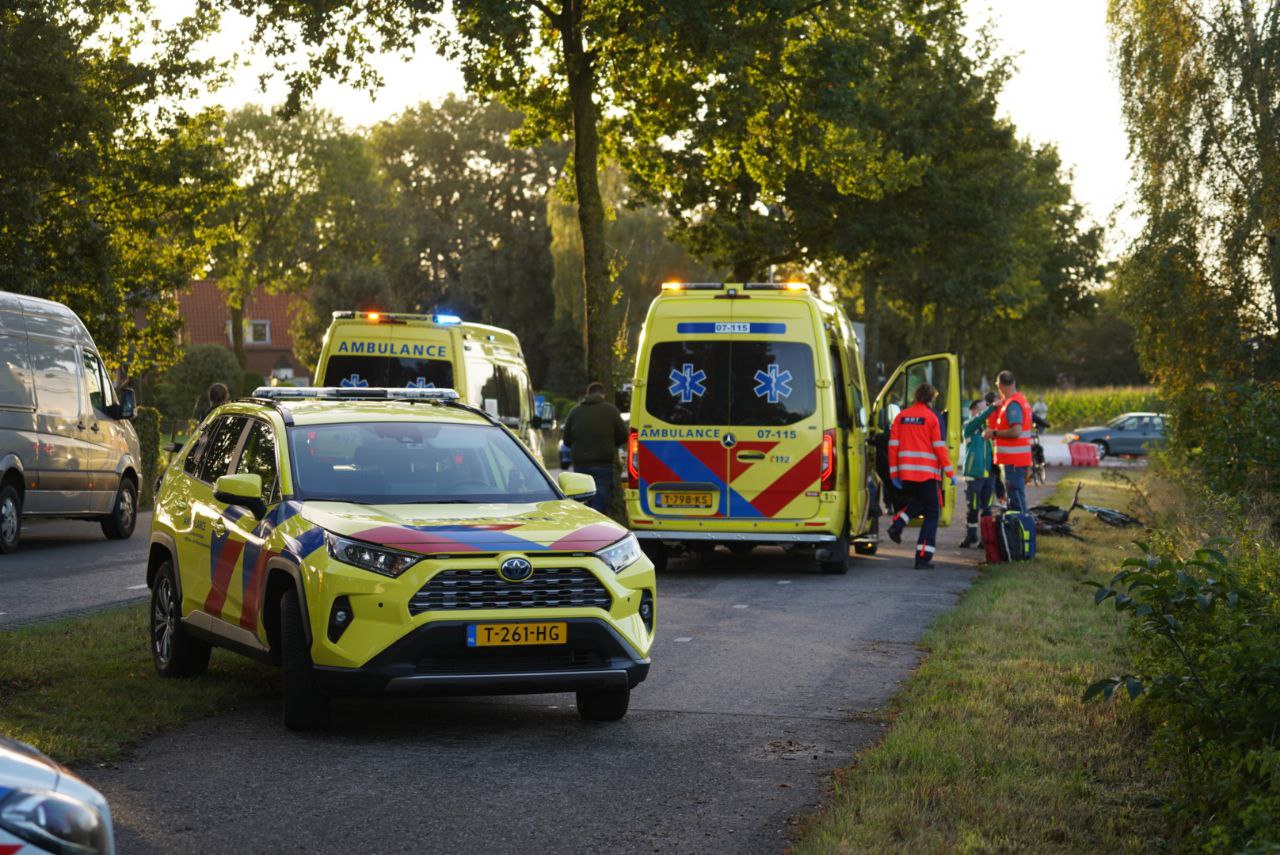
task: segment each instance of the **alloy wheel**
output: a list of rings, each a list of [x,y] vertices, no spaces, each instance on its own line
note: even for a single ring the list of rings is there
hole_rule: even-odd
[[[166,665],[170,660],[176,624],[172,599],[172,586],[168,577],[164,576],[158,582],[153,604],[152,629],[153,645],[157,658]]]
[[[12,542],[16,538],[18,530],[18,513],[16,503],[10,498],[5,498],[0,507],[0,538],[6,543]]]

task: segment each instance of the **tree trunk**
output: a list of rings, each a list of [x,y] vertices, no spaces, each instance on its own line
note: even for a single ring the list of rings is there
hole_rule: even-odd
[[[583,313],[585,364],[588,381],[598,380],[606,386],[607,396],[612,401],[614,390],[612,336],[608,326],[612,287],[606,266],[605,213],[599,183],[598,164],[599,154],[598,113],[593,97],[597,83],[593,54],[585,49],[581,25],[584,0],[567,0],[558,22],[561,35],[574,130],[573,160],[578,219],[582,238],[583,260]]]
[[[243,305],[229,305],[232,349],[242,371],[247,369],[247,360],[244,339],[244,316]]]
[[[1269,256],[1269,264],[1270,282],[1272,290],[1274,303],[1274,319],[1276,328],[1280,330],[1280,226],[1268,233],[1267,241]]]

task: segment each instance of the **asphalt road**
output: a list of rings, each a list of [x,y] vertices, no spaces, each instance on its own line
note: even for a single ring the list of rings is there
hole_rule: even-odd
[[[976,575],[976,553],[954,548],[964,532],[959,522],[943,533],[935,571],[914,571],[908,548],[885,542],[879,557],[858,559],[847,577],[820,576],[812,564],[762,549],[744,561],[719,552],[713,559],[676,561],[660,579],[659,628],[650,679],[633,691],[631,712],[621,724],[580,722],[570,695],[441,700],[349,700],[337,705],[335,726],[325,733],[300,735],[284,730],[275,705],[259,705],[195,724],[148,742],[119,767],[79,770],[110,799],[122,853],[247,852],[769,852],[783,850],[794,831],[793,819],[819,806],[827,771],[846,765],[883,733],[882,708],[923,655],[916,643],[929,622],[951,606]]]
[[[112,541],[105,538],[98,522],[66,520],[35,521],[24,520],[21,543],[17,552],[0,556],[0,628],[8,628],[38,620],[80,613],[109,605],[145,598],[145,559],[151,522],[151,512],[140,513],[133,537],[123,541]]]

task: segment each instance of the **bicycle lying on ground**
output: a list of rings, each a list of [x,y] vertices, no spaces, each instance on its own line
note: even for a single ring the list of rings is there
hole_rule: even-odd
[[[1143,526],[1140,520],[1117,510],[1080,503],[1080,495],[1083,484],[1078,484],[1072,503],[1068,508],[1064,509],[1052,504],[1038,505],[1030,508],[1029,512],[1037,521],[1037,532],[1042,534],[1061,535],[1083,540],[1074,530],[1071,521],[1071,514],[1078,509],[1094,514],[1097,519],[1105,524],[1115,527]]]

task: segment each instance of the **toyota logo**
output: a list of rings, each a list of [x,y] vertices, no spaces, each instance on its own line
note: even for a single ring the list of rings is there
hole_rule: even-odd
[[[524,557],[512,557],[503,561],[499,568],[499,574],[505,581],[516,583],[528,580],[533,574],[533,565]]]

